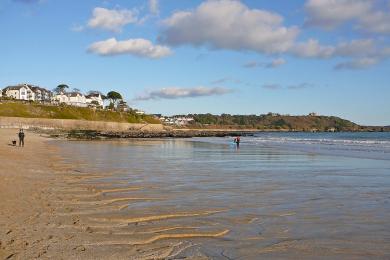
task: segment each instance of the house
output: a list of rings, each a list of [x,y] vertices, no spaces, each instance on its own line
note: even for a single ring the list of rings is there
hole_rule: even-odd
[[[145,111],[139,110],[135,110],[135,113],[139,115],[144,115],[145,113]]]
[[[78,92],[74,92],[66,93],[61,92],[53,96],[52,100],[61,104],[62,103],[73,106],[83,107],[87,107],[86,98],[84,95]]]
[[[34,92],[35,96],[35,101],[44,102],[50,102],[52,94],[52,92],[44,88],[43,88],[36,86],[30,86],[30,89]]]
[[[9,86],[4,89],[5,96],[15,99],[19,100],[34,101],[35,99],[35,94],[29,86],[30,85],[25,84],[21,84],[19,85],[13,86]]]
[[[67,93],[68,99],[68,105],[76,106],[81,107],[87,107],[86,98],[84,95],[78,92],[69,92],[71,93]]]
[[[2,89],[0,89],[0,99],[2,96]]]
[[[100,93],[92,93],[86,96],[85,96],[87,104],[92,105],[95,103],[95,105],[100,106],[98,107],[103,107],[104,105],[103,99]]]
[[[67,97],[66,93],[60,92],[62,93],[58,93],[52,96],[52,101],[60,103],[63,103],[68,104],[69,100],[68,95]]]
[[[121,100],[121,102],[120,100],[117,106],[117,109],[122,112],[128,112],[130,110],[129,107],[125,101]]]
[[[314,112],[307,114],[310,116],[318,116],[318,114]]]

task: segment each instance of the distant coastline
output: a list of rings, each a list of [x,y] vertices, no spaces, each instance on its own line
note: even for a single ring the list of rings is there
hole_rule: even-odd
[[[131,110],[126,112],[114,111],[100,109],[69,106],[51,106],[32,103],[6,102],[0,104],[0,128],[21,128],[30,129],[47,134],[54,137],[61,137],[75,139],[100,139],[123,138],[161,138],[168,137],[173,138],[227,136],[246,135],[251,135],[255,132],[386,132],[390,131],[390,126],[362,126],[341,118],[332,116],[325,116],[314,114],[293,116],[270,113],[263,115],[234,115],[224,114],[220,115],[204,114],[196,114],[172,116],[168,122],[158,115],[140,115]],[[172,119],[185,124],[171,124]]]

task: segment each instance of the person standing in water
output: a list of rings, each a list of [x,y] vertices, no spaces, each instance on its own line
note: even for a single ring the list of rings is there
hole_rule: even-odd
[[[234,143],[236,143],[237,148],[239,148],[240,140],[240,136],[238,136],[234,139]]]
[[[23,129],[20,129],[18,136],[19,138],[19,146],[25,147],[24,146],[24,141],[25,133],[24,135]]]

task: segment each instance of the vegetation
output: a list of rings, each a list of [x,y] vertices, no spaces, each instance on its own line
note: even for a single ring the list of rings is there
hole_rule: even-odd
[[[56,93],[62,93],[67,92],[64,90],[69,89],[69,86],[65,84],[61,84],[57,86],[53,91]]]
[[[266,129],[292,131],[350,131],[359,130],[360,126],[350,121],[331,116],[293,116],[274,114],[270,113],[265,115],[236,115],[224,114],[220,115],[204,114],[194,114],[189,116],[195,118],[190,125],[191,128],[242,128],[240,129],[246,128],[264,130]]]
[[[3,103],[0,103],[0,116],[13,117],[39,118],[62,119],[74,119],[94,121],[107,121],[116,122],[139,123],[161,123],[152,116],[146,115],[137,115],[134,111],[120,112],[93,109],[62,105],[58,106],[50,106],[33,103],[11,102],[7,102]]]
[[[113,104],[113,106],[117,106],[118,101],[122,100],[123,99],[121,94],[117,92],[113,91],[111,91],[107,93],[107,99],[111,100],[110,101],[110,105]]]

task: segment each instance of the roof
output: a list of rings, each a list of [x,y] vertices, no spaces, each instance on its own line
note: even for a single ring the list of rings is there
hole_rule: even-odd
[[[86,95],[86,98],[97,97],[101,97],[100,93],[92,93],[88,95]]]
[[[23,87],[28,87],[28,85],[20,84],[21,85],[12,86],[8,86],[5,88],[3,89],[6,90],[19,90]]]
[[[21,84],[13,86],[9,86],[3,89],[6,90],[19,90],[23,87],[27,87],[34,91],[34,92],[38,90],[46,92],[50,92],[50,91],[44,88],[37,86],[26,84]]]
[[[82,96],[84,95],[78,92],[70,92],[65,94],[70,97],[75,97],[79,95]]]

